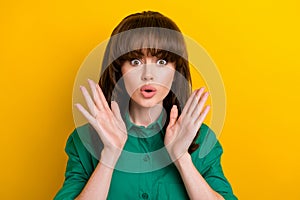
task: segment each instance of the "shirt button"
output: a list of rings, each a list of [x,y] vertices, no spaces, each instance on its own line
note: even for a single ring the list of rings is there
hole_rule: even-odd
[[[149,155],[145,155],[143,159],[145,162],[149,161],[150,158]]]
[[[142,196],[143,199],[148,199],[148,194],[147,193],[143,193]]]

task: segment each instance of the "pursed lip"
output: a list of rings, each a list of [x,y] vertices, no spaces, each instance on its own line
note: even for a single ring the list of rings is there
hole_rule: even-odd
[[[140,90],[141,92],[145,91],[145,92],[149,91],[152,92],[156,92],[156,88],[152,86],[148,85],[145,85],[141,87]]]
[[[156,91],[157,91],[155,87],[149,85],[145,85],[141,87],[140,90],[141,93],[144,98],[149,99],[153,97],[156,93]]]

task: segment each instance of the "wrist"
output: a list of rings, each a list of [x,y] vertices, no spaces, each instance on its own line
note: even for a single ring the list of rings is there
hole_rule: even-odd
[[[190,154],[187,152],[184,153],[184,154],[174,161],[175,166],[179,169],[178,170],[182,169],[183,167],[190,163],[191,163],[192,160]]]
[[[117,149],[117,148],[113,150],[108,148],[104,148],[101,153],[101,156],[99,162],[100,162],[108,167],[113,168],[115,168],[115,166],[121,154],[122,150],[123,149]]]

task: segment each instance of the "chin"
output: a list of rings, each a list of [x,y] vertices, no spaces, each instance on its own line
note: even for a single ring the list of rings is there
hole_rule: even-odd
[[[143,101],[145,102],[134,102],[139,106],[145,108],[151,108],[157,105],[161,105],[160,104],[159,102],[147,102]]]
[[[143,108],[150,108],[154,107],[158,105],[162,105],[162,101],[160,101],[154,98],[152,99],[153,98],[149,99],[133,99],[135,98],[132,99],[135,105]]]

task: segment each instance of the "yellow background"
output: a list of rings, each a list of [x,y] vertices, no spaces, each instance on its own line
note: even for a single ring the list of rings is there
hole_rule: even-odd
[[[294,1],[262,1],[258,0],[246,1],[184,1],[170,0],[136,1],[40,1],[2,1],[0,9],[1,33],[1,67],[0,71],[1,99],[1,133],[0,148],[1,164],[0,168],[1,176],[0,199],[51,199],[62,185],[67,158],[64,152],[65,141],[74,127],[72,115],[72,90],[76,73],[85,57],[97,44],[108,38],[113,28],[128,14],[144,10],[157,10],[168,16],[176,22],[183,32],[193,38],[205,48],[218,66],[224,82],[227,94],[227,114],[224,128],[220,138],[224,150],[223,163],[224,171],[239,199],[247,200],[260,199],[284,199],[293,200],[300,199],[299,183],[300,173],[299,128],[300,76],[299,4]]]

